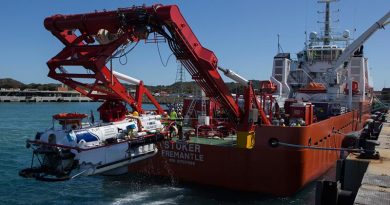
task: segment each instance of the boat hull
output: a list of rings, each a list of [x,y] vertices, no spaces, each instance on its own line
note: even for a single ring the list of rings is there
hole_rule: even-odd
[[[292,195],[305,185],[322,175],[333,166],[336,160],[340,158],[340,151],[329,151],[283,147],[271,147],[269,143],[270,139],[277,139],[281,142],[303,145],[315,145],[321,147],[340,148],[345,135],[340,133],[347,133],[360,129],[368,115],[358,115],[358,110],[341,115],[332,117],[309,126],[299,127],[262,126],[256,129],[255,144],[254,149],[243,149],[232,146],[221,146],[201,144],[182,144],[175,142],[164,141],[159,144],[160,152],[154,157],[128,167],[130,172],[144,172],[154,175],[173,177],[182,181],[222,187],[235,190],[265,193],[277,196],[288,196]]]

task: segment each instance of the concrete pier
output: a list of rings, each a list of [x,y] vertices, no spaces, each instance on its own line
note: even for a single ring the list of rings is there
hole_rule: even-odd
[[[390,114],[382,114],[373,115],[371,120],[367,121],[367,125],[360,135],[356,142],[364,151],[360,152],[352,152],[344,159],[338,160],[336,168],[336,181],[326,181],[322,180],[317,182],[316,197],[316,205],[347,205],[351,204],[362,205],[386,205],[390,204]]]
[[[378,138],[380,145],[375,148],[379,152],[380,158],[376,160],[368,160],[368,166],[366,171],[361,182],[361,185],[359,189],[355,199],[354,204],[363,205],[390,204],[390,124],[390,120],[388,115],[387,118],[387,122],[383,123],[383,126]]]

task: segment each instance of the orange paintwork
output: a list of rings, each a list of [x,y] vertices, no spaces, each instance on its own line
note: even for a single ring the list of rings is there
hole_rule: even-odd
[[[327,90],[324,84],[320,83],[311,82],[308,84],[303,88],[299,89],[299,92],[306,93],[325,93]]]
[[[138,163],[129,167],[129,171],[139,171],[154,175],[169,176],[183,181],[215,186],[236,190],[245,191],[266,193],[278,196],[289,196],[295,193],[301,188],[323,174],[333,165],[340,155],[340,151],[325,151],[284,147],[279,146],[275,148],[269,146],[269,139],[276,138],[283,142],[304,145],[317,145],[321,147],[340,147],[344,137],[343,135],[333,132],[334,129],[340,133],[346,133],[360,129],[368,115],[365,115],[359,120],[358,110],[327,119],[304,127],[290,127],[264,126],[256,128],[256,139],[254,149],[243,149],[232,147],[198,144],[198,153],[191,152],[189,148],[183,153],[193,153],[197,158],[201,157],[204,161],[192,160],[190,164],[178,164],[177,161],[173,163],[167,156],[163,157],[163,153],[167,153],[167,147],[176,146],[163,141],[159,145],[159,152],[156,156],[149,160]]]

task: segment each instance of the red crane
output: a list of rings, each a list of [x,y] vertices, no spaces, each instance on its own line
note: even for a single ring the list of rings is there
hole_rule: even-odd
[[[125,88],[105,65],[112,58],[114,53],[122,46],[142,40],[148,40],[149,34],[153,33],[163,37],[167,40],[169,46],[175,56],[185,67],[196,82],[208,96],[222,105],[236,122],[240,122],[245,115],[232,96],[217,70],[219,61],[213,52],[203,47],[183,17],[176,5],[154,5],[150,7],[137,7],[123,8],[113,11],[104,11],[84,14],[70,15],[56,15],[46,18],[44,23],[45,27],[65,45],[64,49],[47,63],[50,70],[48,76],[60,81],[85,95],[94,99],[117,100],[122,100],[128,103],[135,111],[142,111],[137,100],[126,92]],[[89,74],[79,74],[63,72],[65,66],[80,66],[87,70]],[[93,83],[82,83],[79,79],[93,79]],[[254,99],[248,95],[249,100]]]

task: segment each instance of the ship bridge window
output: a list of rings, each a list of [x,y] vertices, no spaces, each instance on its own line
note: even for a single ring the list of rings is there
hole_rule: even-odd
[[[351,67],[351,74],[355,75],[359,75],[360,73],[360,67]]]
[[[336,60],[339,56],[341,54],[341,50],[332,50],[332,60]]]
[[[351,62],[351,66],[360,66],[360,59],[358,60],[352,60]]]
[[[275,79],[281,82],[282,80],[282,75],[275,75],[275,77],[274,75]]]
[[[275,67],[275,75],[280,74],[282,74],[283,69],[280,67]]]
[[[321,60],[331,61],[332,60],[331,51],[332,50],[323,50],[323,59]]]
[[[322,50],[309,50],[308,53],[309,60],[322,60]]]
[[[275,66],[283,66],[283,60],[275,60]]]

